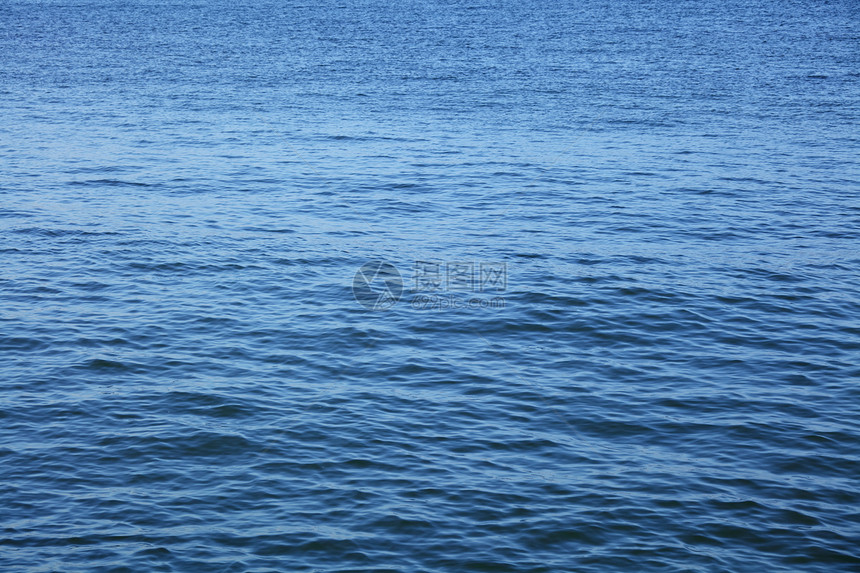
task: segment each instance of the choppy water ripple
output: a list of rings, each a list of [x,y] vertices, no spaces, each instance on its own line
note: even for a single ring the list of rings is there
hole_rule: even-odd
[[[0,257],[0,374],[0,569],[16,571],[853,571],[860,567],[859,286],[860,173],[857,162],[859,24],[851,2],[523,3],[186,3],[17,1],[0,6]],[[369,311],[354,298],[353,281],[364,262],[390,261],[404,277],[402,298],[386,311]],[[429,276],[418,262],[447,264],[474,263],[479,279],[465,290],[443,281],[432,292],[412,290]],[[504,265],[503,285],[480,273]]]

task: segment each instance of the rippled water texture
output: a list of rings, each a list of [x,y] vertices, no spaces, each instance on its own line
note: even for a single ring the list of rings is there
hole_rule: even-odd
[[[445,571],[821,571],[860,571],[860,199],[860,14],[856,1],[484,1],[158,2],[5,0],[0,6],[0,563],[2,571]],[[363,293],[401,294],[365,305],[353,295]],[[371,260],[384,283],[356,272]]]

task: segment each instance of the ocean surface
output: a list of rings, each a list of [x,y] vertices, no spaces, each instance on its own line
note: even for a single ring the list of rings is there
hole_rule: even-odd
[[[349,572],[860,571],[860,7],[856,0],[603,0],[249,1],[2,0],[0,21],[0,570],[11,572]]]

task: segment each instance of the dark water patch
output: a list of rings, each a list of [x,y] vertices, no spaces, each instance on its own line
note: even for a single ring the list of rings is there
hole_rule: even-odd
[[[34,338],[20,337],[16,337],[0,337],[0,350],[7,351],[15,351],[13,350],[28,352],[43,349],[49,346],[49,343],[44,340]]]
[[[97,358],[88,361],[81,366],[87,370],[98,372],[130,372],[141,367],[141,364],[136,365],[114,360]]]

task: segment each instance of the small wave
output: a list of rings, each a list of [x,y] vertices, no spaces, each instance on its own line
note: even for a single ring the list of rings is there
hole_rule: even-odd
[[[147,183],[114,179],[94,179],[96,180],[76,181],[69,181],[67,185],[74,186],[112,187],[152,187],[155,185]]]
[[[36,227],[28,227],[24,228],[14,229],[12,232],[25,235],[33,235],[47,237],[85,237],[108,236],[121,235],[122,233],[115,231],[92,231],[80,229],[56,229]]]
[[[140,168],[136,166],[100,166],[98,167],[84,167],[67,170],[65,173],[70,174],[91,174],[114,173],[133,171]]]

